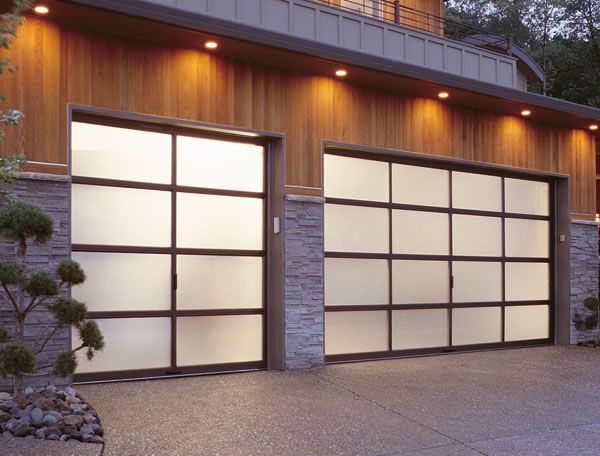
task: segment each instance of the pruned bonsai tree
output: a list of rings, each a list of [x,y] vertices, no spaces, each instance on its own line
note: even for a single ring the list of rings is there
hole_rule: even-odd
[[[59,296],[60,291],[83,283],[86,277],[84,272],[77,262],[70,260],[62,260],[52,273],[45,271],[31,271],[27,264],[27,248],[30,243],[45,244],[53,237],[53,220],[38,207],[21,201],[11,197],[0,212],[0,234],[6,239],[16,243],[17,253],[15,261],[0,261],[0,285],[3,291],[0,301],[0,310],[11,312],[14,317],[14,324],[12,328],[0,327],[0,375],[14,377],[14,397],[21,403],[24,399],[25,376],[47,371],[58,377],[67,377],[73,374],[77,366],[76,351],[86,350],[87,358],[92,360],[96,350],[101,350],[104,345],[103,337],[96,323],[86,319],[87,313],[86,305],[74,299]],[[82,344],[74,348],[61,352],[57,358],[46,363],[40,362],[39,356],[55,334],[62,329],[73,326],[78,332]],[[50,311],[49,318],[45,323],[45,327],[36,338],[27,337],[26,328],[27,320],[35,310],[43,307]]]

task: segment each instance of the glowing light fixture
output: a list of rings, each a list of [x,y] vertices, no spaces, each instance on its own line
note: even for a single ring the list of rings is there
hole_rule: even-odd
[[[522,116],[527,117],[531,116],[532,113],[531,110],[525,109],[526,110],[522,110],[521,113]]]
[[[448,92],[443,91],[439,93],[438,96],[441,99],[446,99],[450,97],[448,96],[450,96]]]
[[[593,124],[589,126],[589,129],[592,131],[596,131],[600,128],[599,127],[597,124]]]
[[[38,14],[44,15],[49,13],[49,9],[47,6],[43,5],[38,5],[34,7],[34,12],[36,12]]]
[[[337,71],[336,69],[335,75],[339,77],[343,77],[347,76],[348,73],[347,70],[343,69],[338,69]]]
[[[208,49],[215,49],[218,47],[218,43],[217,42],[213,40],[210,40],[205,43],[205,47]]]

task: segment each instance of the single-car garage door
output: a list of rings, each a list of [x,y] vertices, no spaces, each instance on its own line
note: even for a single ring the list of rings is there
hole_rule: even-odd
[[[76,379],[82,381],[259,368],[265,366],[265,237],[263,228],[265,216],[265,149],[259,142],[219,136],[207,136],[197,131],[150,125],[110,122],[94,119],[81,119],[72,123],[71,145],[72,199],[72,258],[82,264],[89,278],[82,286],[73,288],[73,297],[87,303],[91,317],[97,321],[105,337],[106,347],[92,362],[80,355]],[[73,346],[79,344],[74,334]]]
[[[459,350],[550,343],[553,339],[552,259],[553,243],[553,186],[551,181],[523,174],[413,159],[331,150],[324,156],[325,224],[325,353],[329,362]]]

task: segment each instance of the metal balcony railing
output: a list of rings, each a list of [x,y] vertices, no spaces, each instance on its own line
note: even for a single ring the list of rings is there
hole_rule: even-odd
[[[400,0],[317,0],[333,7],[351,11],[380,20],[421,30],[459,41],[465,41],[473,45],[499,52],[510,54],[511,44],[510,37],[496,34],[427,12],[415,9],[401,4]]]

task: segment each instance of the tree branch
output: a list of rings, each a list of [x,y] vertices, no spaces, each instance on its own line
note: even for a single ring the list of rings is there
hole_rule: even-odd
[[[36,356],[42,352],[50,340],[57,332],[63,328],[63,327],[56,325],[52,331],[45,337],[43,342],[38,346],[39,341],[39,337],[36,341],[34,345],[38,347],[36,351],[34,353]]]
[[[15,311],[17,315],[21,315],[21,312],[16,300],[6,285],[7,284],[3,284],[2,287],[6,293],[13,305]]]

